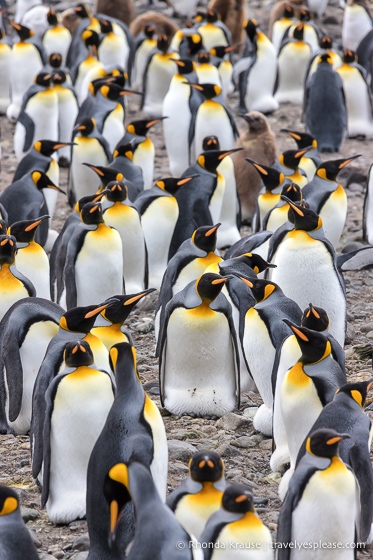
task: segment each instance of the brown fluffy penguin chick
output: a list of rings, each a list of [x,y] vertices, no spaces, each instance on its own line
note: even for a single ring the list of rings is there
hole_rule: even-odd
[[[170,41],[178,29],[178,27],[171,19],[167,17],[162,14],[152,11],[148,11],[140,15],[133,20],[130,26],[130,32],[134,38],[146,27],[144,26],[150,25],[155,28],[155,33],[159,36],[166,35]]]
[[[276,144],[275,135],[272,131],[266,118],[261,112],[253,111],[248,113],[243,117],[246,121],[248,125],[248,130],[241,132],[239,138],[236,142],[235,147],[241,147],[244,149],[231,155],[233,162],[237,189],[241,204],[242,221],[251,221],[255,208],[257,197],[261,187],[261,181],[260,176],[253,166],[248,163],[245,158],[249,158],[260,164],[268,166],[272,166],[278,157],[278,150]]]
[[[301,9],[305,7],[303,4],[302,0],[298,0],[284,1],[281,0],[276,3],[273,6],[270,13],[268,33],[269,38],[272,39],[272,32],[273,26],[275,22],[283,17],[284,11],[285,6],[287,5],[291,6],[294,10],[294,16],[298,18]]]
[[[77,14],[74,8],[69,8],[62,12],[61,17],[61,22],[70,32],[72,36],[81,22],[81,19]]]
[[[208,7],[209,9],[213,9],[220,14],[221,19],[231,32],[232,36],[232,44],[239,43],[242,41],[243,27],[245,16],[244,0],[210,0]]]
[[[94,13],[101,13],[117,19],[129,26],[135,17],[135,13],[134,4],[133,0],[96,0]]]

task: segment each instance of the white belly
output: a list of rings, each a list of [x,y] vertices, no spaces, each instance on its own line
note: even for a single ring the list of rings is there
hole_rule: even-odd
[[[233,162],[230,157],[225,157],[217,168],[218,172],[225,178],[225,186],[219,220],[221,224],[217,233],[217,246],[219,249],[231,246],[241,238],[237,225],[236,216],[237,218],[237,193]]]
[[[279,85],[275,97],[279,103],[284,103],[288,102],[300,105],[303,103],[304,89],[304,82],[309,60],[312,54],[312,50],[308,44],[301,42],[290,43],[282,49],[278,61]]]
[[[279,106],[278,103],[273,96],[273,92],[276,79],[277,68],[276,51],[273,45],[269,41],[262,44],[258,50],[256,61],[249,74],[245,98],[246,107],[248,111],[260,111],[264,113],[277,110]]]
[[[359,71],[351,67],[344,68],[344,66],[337,70],[343,81],[343,86],[346,103],[348,124],[347,122],[348,134],[351,137],[361,135],[373,137],[373,123],[372,110],[369,95],[368,86]]]
[[[133,158],[133,163],[141,167],[143,174],[144,186],[144,190],[152,187],[153,182],[154,166],[155,150],[153,142],[148,138],[139,145],[134,153]]]
[[[102,134],[104,138],[105,138],[109,145],[110,151],[112,153],[121,139],[122,139],[125,133],[124,122],[124,111],[122,106],[118,104],[115,110],[106,118],[105,123],[103,127]]]
[[[58,97],[58,104],[59,120],[58,124],[59,130],[59,140],[62,142],[70,142],[72,137],[72,133],[78,113],[78,104],[76,98],[70,90],[59,86],[56,90]],[[59,150],[59,158],[65,158],[69,163],[71,159],[71,147],[68,146]]]
[[[11,93],[12,103],[16,105],[19,113],[22,102],[23,95],[32,84],[35,76],[41,69],[43,65],[38,50],[32,45],[22,43],[14,45],[12,50],[10,71]]]
[[[195,159],[203,150],[202,145],[205,137],[213,135],[217,136],[219,140],[221,150],[228,150],[234,148],[235,140],[232,128],[227,114],[223,106],[218,103],[211,101],[205,101],[199,108],[197,113],[195,125]]]
[[[8,45],[4,44],[0,44],[0,112],[3,113],[5,112],[10,102],[10,79],[11,57],[11,49]]]
[[[233,346],[227,319],[222,314],[213,312],[202,313],[194,310],[187,310],[180,308],[173,312],[168,324],[166,345],[163,366],[165,374],[164,379],[165,407],[172,412],[176,414],[194,413],[200,415],[215,415],[220,416],[232,410],[235,405],[235,367]]]
[[[143,108],[143,111],[152,117],[157,118],[162,115],[162,107],[164,98],[169,88],[172,78],[177,70],[175,63],[160,55],[154,55],[148,67],[147,73],[145,77],[146,85],[146,95]],[[172,56],[178,58],[175,52]]]
[[[370,17],[364,7],[358,4],[354,4],[350,6],[346,6],[344,15],[342,31],[342,38],[343,48],[355,51],[363,38],[369,32],[372,27],[372,23]]]
[[[36,290],[36,296],[50,300],[49,266],[49,260],[44,250],[39,245],[35,249],[27,247],[23,249],[18,250],[16,257],[16,264],[18,271],[31,281]]]
[[[47,30],[43,38],[43,45],[47,55],[48,56],[53,53],[57,53],[61,54],[62,60],[61,66],[64,67],[66,64],[66,59],[69,48],[71,41],[71,34],[66,28],[62,27],[58,27],[57,29]]]
[[[73,189],[77,200],[85,196],[93,194],[97,191],[101,184],[100,180],[96,173],[87,167],[81,164],[85,162],[94,165],[106,166],[108,162],[104,151],[95,139],[76,137],[73,141],[79,144],[73,147],[73,152],[71,168],[71,181],[73,185]]]

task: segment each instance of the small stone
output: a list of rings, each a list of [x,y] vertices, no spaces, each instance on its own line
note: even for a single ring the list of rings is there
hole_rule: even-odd
[[[21,468],[27,466],[31,465],[30,464],[30,460],[26,459],[24,459],[20,461],[20,466]]]
[[[55,556],[51,555],[48,553],[41,553],[40,556],[40,560],[55,560]]]
[[[243,475],[243,471],[240,469],[230,469],[228,473],[227,474],[227,479],[231,479],[238,476],[239,477],[241,477]]]
[[[60,550],[57,551],[53,553],[54,558],[59,559],[57,560],[62,560],[60,559],[64,558],[64,552]]]
[[[31,508],[21,507],[21,515],[23,519],[23,520],[26,524],[29,521],[33,521],[39,518],[40,517],[40,513],[36,510]]]
[[[281,480],[282,476],[280,473],[276,472],[277,473],[272,473],[264,478],[264,480],[272,484],[274,483],[279,484],[280,480]]]
[[[190,444],[183,441],[175,440],[168,440],[169,459],[174,461],[175,460],[186,462],[192,457],[197,450],[197,448]]]
[[[239,455],[241,455],[241,452],[236,448],[228,444],[223,444],[218,447],[215,450],[218,454],[224,458],[227,458]]]
[[[220,418],[216,423],[216,428],[221,428],[225,430],[236,431],[238,428],[251,427],[251,422],[246,418],[242,416],[238,415],[234,413],[228,413]]]
[[[262,449],[268,450],[272,450],[272,447],[273,443],[272,439],[264,439],[259,443],[259,447]]]
[[[347,325],[346,331],[345,342],[346,344],[350,344],[352,343],[356,336],[356,330],[353,325],[352,326],[349,322]]]
[[[70,560],[86,560],[88,556],[88,552],[84,551],[85,552],[79,552],[79,553],[74,555],[70,557]]]
[[[89,538],[88,533],[87,533],[80,535],[78,538],[73,541],[72,545],[72,549],[78,551],[87,551],[89,550],[90,542]]]
[[[243,415],[248,418],[252,420],[258,410],[258,407],[254,406],[250,406],[243,411]]]
[[[360,331],[364,333],[368,333],[372,331],[373,331],[373,322],[368,322],[360,327]]]
[[[75,520],[69,524],[69,527],[70,531],[74,532],[79,530],[86,526],[86,521],[84,520]]]

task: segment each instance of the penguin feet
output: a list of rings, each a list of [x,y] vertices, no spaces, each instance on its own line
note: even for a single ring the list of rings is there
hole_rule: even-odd
[[[294,467],[290,467],[284,474],[280,482],[278,490],[279,497],[281,501],[283,501],[286,495],[288,488],[289,482],[294,472]]]
[[[270,462],[270,467],[273,472],[277,472],[284,473],[290,463],[290,456],[289,451],[287,446],[281,446],[276,448],[271,457]]]
[[[253,420],[253,425],[256,430],[260,431],[263,435],[271,437],[272,435],[272,420],[273,418],[272,409],[269,408],[264,404],[259,407],[259,408]]]

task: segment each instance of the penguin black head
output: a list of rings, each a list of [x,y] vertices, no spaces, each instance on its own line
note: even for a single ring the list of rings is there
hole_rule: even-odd
[[[339,442],[344,439],[350,438],[350,434],[340,433],[333,429],[322,428],[315,431],[307,438],[306,447],[307,452],[313,455],[320,457],[331,458],[338,455]]]
[[[303,203],[304,201],[298,203],[294,203],[289,199],[281,194],[281,199],[286,201],[290,207],[288,213],[288,218],[291,223],[293,223],[296,230],[311,231],[318,229],[322,226],[322,221],[320,217],[312,210],[304,206]]]
[[[196,288],[197,292],[203,301],[211,302],[217,298],[228,279],[227,277],[223,277],[218,274],[210,273],[205,273],[197,279],[196,284]]]
[[[32,220],[24,220],[13,223],[8,229],[8,233],[16,238],[16,241],[20,243],[29,243],[33,241],[35,237],[36,231],[39,225],[44,221],[51,218],[50,216],[46,215]]]
[[[34,31],[31,29],[27,27],[13,21],[10,21],[11,26],[15,29],[21,41],[25,41],[30,38],[34,36]]]
[[[294,10],[292,6],[288,4],[285,4],[283,11],[283,18],[292,19],[294,16]]]
[[[203,139],[203,141],[202,145],[203,151],[216,150],[220,150],[220,145],[218,137],[214,136],[208,136]]]
[[[110,522],[109,533],[109,547],[112,548],[115,542],[118,525],[124,508],[127,503],[131,501],[131,498],[129,486],[129,477],[127,465],[123,463],[118,463],[111,468],[105,478],[104,485],[104,495],[109,505]]]
[[[98,202],[107,194],[106,190],[101,190],[101,191],[81,198],[77,201],[75,207],[75,211],[80,214],[84,205],[91,202]]]
[[[248,158],[245,158],[249,163],[253,165],[253,166],[259,174],[267,191],[272,191],[278,187],[283,183],[285,179],[285,175],[281,172],[280,172],[275,169],[258,163]]]
[[[356,53],[348,49],[345,49],[343,53],[343,62],[347,64],[351,64],[355,62],[357,62],[357,57]]]
[[[198,91],[201,92],[205,99],[210,100],[220,95],[222,91],[222,88],[218,85],[210,83],[198,84],[189,82],[185,82],[185,84]]]
[[[102,166],[96,166],[85,162],[81,164],[89,168],[97,174],[101,182],[101,185],[105,187],[111,182],[116,181],[122,181],[124,178],[123,174],[115,168]],[[94,200],[91,201],[94,202]]]
[[[144,28],[144,32],[145,36],[149,39],[152,39],[154,35],[155,31],[155,28],[151,25],[146,25]]]
[[[43,87],[49,87],[52,79],[52,74],[50,73],[45,72],[41,72],[36,75],[34,79],[34,83]]]
[[[214,47],[215,48],[210,49],[210,53],[211,55],[220,59],[223,59],[225,55],[237,49],[241,45],[239,44],[235,44],[227,46],[223,45],[219,45]]]
[[[282,188],[281,194],[293,202],[298,202],[302,200],[302,192],[300,188],[297,184],[293,183],[286,185]]]
[[[108,301],[102,304],[73,308],[65,312],[60,319],[59,325],[64,330],[71,332],[75,332],[88,334],[93,327],[97,316],[109,305]]]
[[[48,58],[48,62],[51,67],[55,69],[59,69],[61,67],[62,63],[62,57],[60,53],[51,53]]]
[[[192,241],[196,247],[208,253],[210,252],[214,252],[216,248],[217,236],[217,231],[221,224],[219,223],[213,226],[201,226],[194,231],[191,238]]]
[[[304,35],[304,24],[305,23],[301,22],[294,28],[293,33],[293,38],[299,41],[303,41]]]
[[[327,313],[323,308],[314,306],[310,303],[308,308],[304,310],[301,320],[301,326],[320,332],[325,331],[329,327],[330,321],[329,317]]]
[[[312,19],[312,15],[310,11],[304,8],[302,8],[299,13],[299,18],[301,22],[306,22],[311,20]]]
[[[157,187],[173,195],[184,185],[192,181],[195,176],[190,177],[178,178],[171,177],[158,180],[155,184]]]
[[[255,19],[252,18],[250,19],[244,23],[244,28],[248,37],[252,43],[254,41],[257,35],[258,23]]]
[[[301,149],[310,148],[317,148],[317,142],[315,138],[311,135],[307,133],[285,129],[281,129],[282,132],[287,132],[295,141],[297,145],[298,149],[303,150]]]
[[[163,53],[165,54],[168,50],[169,46],[169,40],[167,36],[165,35],[160,35],[157,40],[157,49]]]
[[[102,211],[102,207],[100,202],[94,202],[92,203],[87,203],[82,207],[81,214],[81,219],[85,224],[90,225],[95,224],[99,224],[104,222]]]
[[[72,143],[58,142],[53,141],[49,140],[42,140],[35,142],[33,148],[39,153],[47,157],[51,157],[54,152],[59,149],[65,147],[72,145]]]
[[[258,274],[269,268],[276,268],[277,265],[269,263],[266,261],[259,255],[255,253],[246,253],[235,258],[248,265],[254,272],[256,274]]]
[[[173,58],[169,60],[171,60],[177,65],[178,69],[178,73],[181,75],[185,75],[190,73],[194,71],[195,70],[195,66],[194,62],[188,59],[173,59]]]
[[[250,288],[251,292],[257,303],[265,300],[273,293],[277,290],[277,292],[280,292],[280,288],[275,283],[268,280],[261,279],[247,278],[240,276],[240,279]]]
[[[325,49],[323,50],[328,50],[332,49],[333,43],[332,38],[329,36],[324,36],[320,38],[319,44],[320,48]]]
[[[31,177],[37,189],[40,190],[47,188],[59,191],[63,194],[67,194],[65,192],[54,184],[45,173],[41,171],[36,170],[31,173]]]
[[[99,21],[101,32],[104,34],[109,34],[109,33],[113,32],[113,26],[111,22],[105,19],[100,19]]]
[[[50,8],[47,14],[47,19],[49,26],[56,26],[58,23],[57,15],[55,11],[51,8]]]
[[[298,343],[302,353],[301,361],[305,364],[312,364],[322,360],[331,353],[331,345],[328,339],[320,332],[314,331],[305,327],[298,326],[292,323],[288,319],[283,319],[283,322],[288,325],[296,337]]]
[[[196,32],[191,35],[186,36],[187,47],[187,51],[188,55],[192,57],[196,54],[203,48],[204,48],[203,44],[203,40],[201,36],[198,32]]]
[[[98,33],[91,29],[85,29],[82,34],[82,38],[84,43],[88,50],[91,49],[94,55],[97,56],[98,52],[99,41],[99,37]]]
[[[66,82],[67,80],[67,73],[64,71],[59,70],[54,72],[53,73],[52,80],[53,84],[60,85]]]
[[[91,17],[91,15],[86,5],[82,3],[79,3],[74,9],[76,15],[82,19]]]
[[[4,485],[0,485],[0,517],[12,514],[14,512],[19,509],[19,499],[17,493],[12,489]]]
[[[209,23],[214,23],[218,21],[219,17],[217,11],[216,11],[213,9],[208,9],[206,13],[206,21]]]
[[[137,304],[140,300],[156,290],[152,288],[135,294],[121,295],[116,295],[106,301],[110,302],[109,303],[108,307],[101,312],[102,316],[109,321],[114,324],[118,324],[122,325],[132,310]]]
[[[108,183],[107,188],[106,187],[107,192],[106,196],[108,201],[115,202],[122,202],[128,199],[128,189],[124,182],[120,181],[112,181]]]
[[[94,360],[93,354],[90,346],[87,341],[81,340],[73,342],[69,342],[65,345],[64,352],[64,360],[67,367],[73,367],[88,366],[93,364]]]
[[[0,235],[0,265],[8,264],[11,265],[15,262],[15,256],[17,251],[16,244],[16,238],[12,235]]]
[[[288,150],[284,152],[279,156],[279,160],[282,165],[291,169],[296,170],[298,167],[301,159],[307,151],[308,150],[305,149],[301,150]]]
[[[210,172],[215,173],[217,168],[220,164],[223,159],[228,156],[234,153],[242,150],[244,148],[237,148],[226,151],[216,150],[209,150],[204,152],[198,156],[197,161],[200,166]]]
[[[251,491],[247,486],[240,484],[236,484],[232,485],[229,485],[225,490],[222,497],[222,506],[224,510],[234,513],[242,513],[253,512],[255,511],[254,504],[254,499],[253,495]]]
[[[200,64],[206,64],[210,63],[210,54],[206,51],[201,51],[197,54],[196,58],[196,62]]]
[[[137,368],[137,362],[136,349],[129,343],[123,342],[114,345],[110,348],[109,355],[109,361],[111,369],[115,375],[117,390],[117,394],[121,389],[128,390],[128,383],[135,381],[141,384],[141,382]]]
[[[114,159],[120,156],[125,157],[131,161],[133,160],[133,154],[136,148],[135,144],[131,142],[130,143],[124,144],[117,146],[113,153],[113,157]]]
[[[100,94],[107,99],[114,101],[118,101],[120,97],[123,97],[127,95],[144,95],[140,92],[126,89],[116,83],[110,83],[109,80],[115,80],[115,78],[108,77],[105,84],[100,85],[99,90]]]
[[[195,24],[196,23],[200,23],[205,20],[206,20],[206,14],[204,11],[200,10],[198,10],[196,14],[195,14],[193,18]]]
[[[80,132],[82,136],[89,136],[94,130],[96,126],[96,123],[94,119],[89,117],[85,117],[81,119],[81,120],[73,130],[73,134],[75,135],[79,132]]]
[[[357,155],[349,158],[344,159],[332,160],[324,162],[320,164],[316,171],[316,175],[321,178],[331,181],[335,181],[340,171],[351,162],[361,155]]]
[[[189,474],[191,479],[198,482],[216,482],[222,479],[224,472],[224,463],[219,454],[213,451],[207,450],[203,450],[195,453],[189,462]]]
[[[153,126],[161,122],[167,117],[161,117],[163,118],[152,119],[133,121],[127,125],[126,130],[131,134],[145,137]]]
[[[325,53],[319,56],[317,60],[318,64],[325,64],[325,63],[331,66],[333,62],[331,57],[329,53]]]
[[[344,393],[351,397],[354,401],[358,403],[361,408],[364,408],[368,392],[370,391],[373,386],[373,378],[360,382],[346,384],[337,389],[336,394]]]

